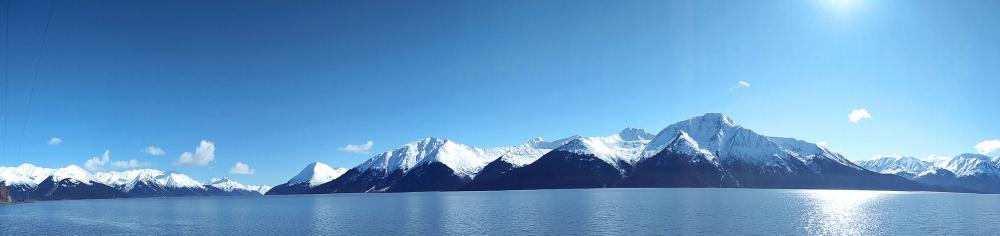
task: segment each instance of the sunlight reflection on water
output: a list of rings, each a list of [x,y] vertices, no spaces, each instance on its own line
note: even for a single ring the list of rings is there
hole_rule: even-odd
[[[843,190],[805,190],[801,192],[808,198],[809,211],[806,215],[806,229],[810,234],[831,235],[858,235],[877,234],[878,228],[876,223],[880,221],[880,212],[871,206],[895,193],[875,191]]]

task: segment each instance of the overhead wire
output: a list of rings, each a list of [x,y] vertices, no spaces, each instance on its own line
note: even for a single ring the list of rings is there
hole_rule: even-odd
[[[44,26],[41,44],[38,53],[32,78],[31,86],[29,90],[25,113],[20,134],[19,136],[18,143],[17,157],[21,158],[23,146],[23,141],[27,126],[30,117],[33,99],[37,84],[41,64],[44,54],[51,22],[54,10],[57,0],[53,0],[50,5],[46,22]]]

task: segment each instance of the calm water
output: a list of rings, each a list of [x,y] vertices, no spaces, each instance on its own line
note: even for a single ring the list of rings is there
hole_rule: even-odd
[[[476,192],[311,195],[256,198],[176,198],[58,201],[0,206],[0,235],[104,235],[113,234],[268,235],[333,234],[341,235],[362,234],[414,234],[427,235],[450,234],[640,234],[853,234],[876,235],[955,234],[994,235],[1000,233],[1000,195],[940,193],[823,190],[688,189],[590,189],[586,190],[555,190]]]

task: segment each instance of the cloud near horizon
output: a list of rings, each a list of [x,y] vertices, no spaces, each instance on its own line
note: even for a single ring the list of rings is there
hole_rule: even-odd
[[[246,164],[241,162],[237,162],[231,168],[229,173],[234,174],[252,174],[256,171],[250,167],[250,166]]]
[[[985,140],[976,144],[975,147],[980,153],[985,155],[993,153],[996,154],[1000,154],[1000,140],[996,139],[991,139],[993,140]]]
[[[345,146],[338,149],[341,151],[353,153],[368,153],[369,150],[373,147],[374,143],[374,142],[370,140],[365,143],[361,144],[348,144]]]
[[[110,150],[107,150],[99,157],[96,156],[86,161],[84,165],[84,168],[90,171],[103,171],[113,169],[125,169],[132,168],[145,167],[151,165],[151,163],[138,161],[137,159],[133,159],[126,161],[112,161],[110,158]]]
[[[194,153],[189,152],[185,152],[180,155],[175,164],[179,165],[188,166],[205,166],[214,161],[215,157],[215,146],[212,142],[205,140],[201,140],[199,144]]]
[[[48,145],[52,146],[61,144],[63,141],[61,138],[57,137],[52,137],[47,141],[47,145]]]
[[[850,122],[855,123],[856,123],[864,119],[868,119],[871,118],[871,114],[865,109],[864,108],[860,108],[858,109],[853,109],[851,113],[848,116]]]

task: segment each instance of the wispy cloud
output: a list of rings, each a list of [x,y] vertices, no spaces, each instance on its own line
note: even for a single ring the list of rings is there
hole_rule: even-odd
[[[51,137],[47,142],[48,145],[52,146],[61,144],[64,141],[61,138],[57,137]]]
[[[737,88],[745,88],[750,87],[750,84],[748,82],[742,81],[738,81],[737,84]]]
[[[849,121],[853,123],[856,123],[864,119],[868,119],[871,118],[871,114],[865,109],[863,108],[859,108],[861,109],[853,109],[851,113],[848,116]]]
[[[164,149],[154,146],[149,146],[141,151],[150,155],[157,156],[161,156],[166,154]]]
[[[199,144],[194,153],[189,152],[185,152],[181,154],[179,158],[177,159],[176,164],[180,165],[189,166],[205,166],[214,160],[215,156],[214,152],[215,150],[215,146],[212,142],[205,140],[201,140]]]
[[[817,142],[816,145],[823,148],[828,148],[829,146],[829,144],[828,143],[824,141],[819,141],[821,142]]]
[[[256,171],[250,167],[250,166],[246,164],[241,162],[237,162],[234,166],[232,166],[229,173],[234,174],[252,174]]]
[[[749,83],[745,81],[737,81],[737,82],[735,86],[736,87],[732,87],[731,86],[730,91],[737,89],[747,88],[750,87],[750,83]]]
[[[348,144],[343,147],[339,148],[340,151],[355,153],[366,153],[373,147],[374,143],[373,141],[367,141],[366,143],[360,144]]]
[[[994,140],[985,140],[976,144],[975,147],[980,153],[985,155],[988,154],[995,153],[1000,154],[1000,140],[996,139],[992,139]]]
[[[152,164],[148,162],[142,162],[136,159],[132,159],[127,161],[112,161],[110,157],[110,150],[107,150],[99,157],[96,156],[86,161],[84,165],[84,168],[90,171],[103,171],[111,169],[123,169],[145,167]]]

